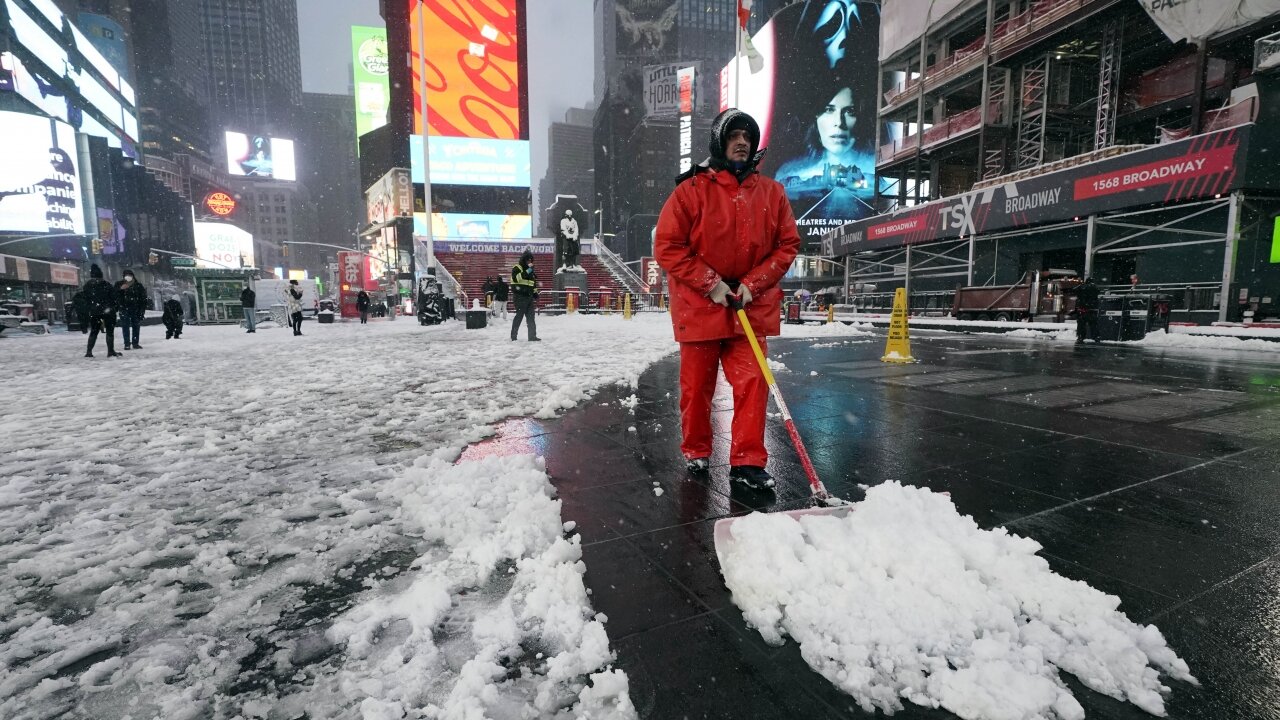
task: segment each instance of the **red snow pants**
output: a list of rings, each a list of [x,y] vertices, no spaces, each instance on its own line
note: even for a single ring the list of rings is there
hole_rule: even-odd
[[[722,366],[733,393],[733,411],[730,456],[731,467],[745,465],[765,467],[768,457],[764,442],[768,388],[746,336],[731,339],[681,343],[680,388],[680,408],[682,420],[682,452],[687,459],[709,457],[712,451],[711,405],[717,382],[717,368]],[[765,338],[757,338],[763,352],[768,352]]]

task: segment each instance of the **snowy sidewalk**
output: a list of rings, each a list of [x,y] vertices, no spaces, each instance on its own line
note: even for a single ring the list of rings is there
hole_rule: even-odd
[[[425,329],[410,321],[320,326],[307,322],[302,338],[271,328],[250,336],[233,327],[189,327],[182,340],[167,341],[143,328],[142,348],[119,359],[84,359],[82,334],[0,339],[0,365],[23,390],[0,413],[0,718],[191,718],[348,718],[455,717],[474,711],[498,717],[629,716],[625,675],[604,673],[612,660],[604,626],[594,615],[582,584],[577,539],[561,529],[560,504],[534,455],[452,464],[460,451],[506,417],[552,417],[612,383],[628,383],[673,348],[667,318],[543,318],[543,343],[509,342],[505,326],[466,332],[460,323]]]

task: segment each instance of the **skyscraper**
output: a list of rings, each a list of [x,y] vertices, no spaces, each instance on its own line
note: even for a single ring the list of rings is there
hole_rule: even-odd
[[[356,116],[351,95],[303,93],[303,111],[299,125],[298,145],[309,150],[299,159],[298,178],[309,188],[316,224],[314,240],[320,243],[350,246],[357,232],[365,221],[364,189],[360,187],[359,161],[356,154]],[[315,253],[301,245],[297,256],[309,260],[301,265],[316,270],[323,266],[323,257],[334,255],[334,249],[314,248]],[[299,266],[298,257],[290,257],[295,267]]]
[[[557,194],[576,195],[583,206],[590,214],[595,207],[592,138],[593,109],[571,107],[566,113],[563,121],[552,122],[548,130],[548,170],[540,185],[539,204],[543,207],[535,209],[538,219],[534,234],[548,232],[548,219],[544,214],[545,209],[553,204]],[[586,235],[589,231],[585,226],[582,230]]]
[[[296,0],[198,0],[200,8],[200,26],[205,54],[204,69],[216,130],[234,125],[249,131],[274,133],[281,137],[289,137],[302,103],[302,88]]]

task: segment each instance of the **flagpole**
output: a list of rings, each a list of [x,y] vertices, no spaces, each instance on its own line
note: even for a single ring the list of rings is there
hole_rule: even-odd
[[[741,63],[743,50],[742,43],[743,31],[741,17],[741,6],[742,0],[737,0],[736,5],[736,17],[734,18],[735,32],[734,75],[735,86],[734,89],[734,107],[741,109],[740,91],[741,81]]]

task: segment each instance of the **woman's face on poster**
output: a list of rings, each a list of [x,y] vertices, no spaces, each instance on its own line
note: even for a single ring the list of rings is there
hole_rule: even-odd
[[[854,112],[852,89],[846,87],[837,92],[821,110],[817,117],[816,123],[820,142],[826,152],[835,155],[844,154],[851,150],[853,143],[853,131],[856,120]]]

